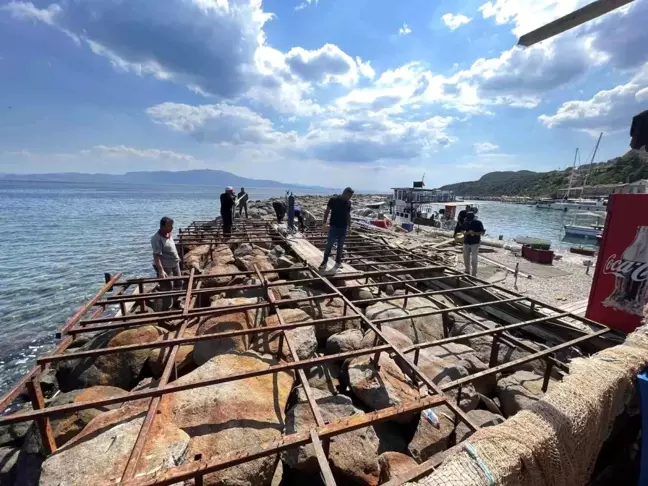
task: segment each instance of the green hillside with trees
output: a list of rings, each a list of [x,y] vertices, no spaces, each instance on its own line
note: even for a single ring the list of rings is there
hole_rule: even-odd
[[[458,195],[476,196],[480,197],[493,196],[520,196],[553,197],[559,189],[568,187],[572,167],[565,170],[547,172],[513,171],[492,172],[484,175],[479,180],[446,185],[440,189],[453,191]],[[580,166],[574,174],[573,187],[581,186],[587,175],[587,185],[612,184],[634,182],[641,179],[648,179],[648,153],[632,150],[624,155],[605,162]]]

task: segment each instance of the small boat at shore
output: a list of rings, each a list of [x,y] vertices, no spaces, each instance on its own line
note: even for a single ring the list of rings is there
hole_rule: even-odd
[[[583,213],[576,213],[573,218],[572,223],[564,226],[565,234],[569,236],[574,236],[586,238],[596,238],[602,235],[604,227],[601,223],[601,219],[604,215],[604,214],[589,212]],[[596,219],[596,224],[585,224],[580,221],[585,218]]]
[[[535,237],[523,236],[518,236],[514,238],[515,242],[522,245],[537,245],[550,246],[552,241],[544,239]]]

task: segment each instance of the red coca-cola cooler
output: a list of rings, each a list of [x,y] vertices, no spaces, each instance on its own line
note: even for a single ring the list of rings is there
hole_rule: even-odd
[[[647,301],[648,279],[648,194],[616,194],[610,196],[607,209],[607,216],[592,286],[590,293],[586,317],[612,328],[625,332],[631,332],[640,325],[643,314],[643,308]]]

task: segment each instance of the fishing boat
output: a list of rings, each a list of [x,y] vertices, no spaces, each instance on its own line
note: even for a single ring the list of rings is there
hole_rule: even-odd
[[[564,226],[565,234],[569,236],[574,236],[588,238],[596,238],[601,235],[602,235],[604,226],[601,223],[605,214],[594,212],[575,213],[572,220],[572,223]],[[582,220],[589,218],[591,220],[595,219],[596,223],[591,225],[591,222],[583,222]]]

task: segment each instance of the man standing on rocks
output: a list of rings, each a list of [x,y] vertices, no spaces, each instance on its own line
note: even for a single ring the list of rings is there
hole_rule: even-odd
[[[163,217],[160,221],[160,228],[151,238],[151,244],[153,252],[153,265],[156,271],[158,278],[180,277],[181,275],[179,263],[180,261],[172,235],[174,220],[168,217]],[[161,292],[182,289],[182,280],[171,280],[158,283]],[[171,305],[174,307],[179,307],[179,302],[177,296],[170,299],[163,299],[163,310],[168,309]]]
[[[238,193],[239,217],[243,216],[242,215],[243,210],[245,210],[245,216],[247,220],[248,218],[248,209],[247,204],[248,200],[248,196],[243,187],[242,186],[239,193]]]
[[[337,243],[336,263],[334,267],[335,270],[342,266],[343,247],[347,232],[351,224],[351,199],[354,193],[352,188],[346,187],[341,196],[332,197],[328,202],[323,221],[323,231],[326,231],[326,224],[330,213],[330,218],[327,241],[324,253],[323,261],[319,268],[321,270],[325,270],[333,245]]]
[[[485,232],[482,222],[476,219],[473,211],[466,213],[465,223],[464,221],[462,228],[464,232],[464,243],[463,252],[465,269],[465,273],[475,276],[477,275],[478,259],[479,248],[481,239]]]
[[[233,219],[233,211],[235,203],[234,195],[234,191],[232,187],[228,186],[220,197],[220,206],[221,204],[220,212],[222,220],[223,234],[224,238],[229,238],[231,234]]]

